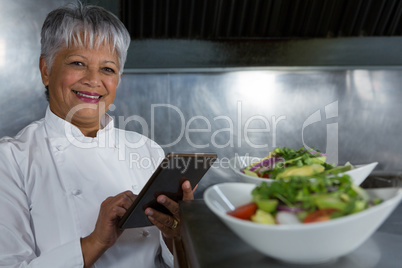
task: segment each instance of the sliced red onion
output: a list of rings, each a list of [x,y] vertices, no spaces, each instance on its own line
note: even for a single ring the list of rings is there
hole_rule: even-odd
[[[265,159],[262,161],[258,163],[249,169],[251,171],[253,171],[258,168],[262,166],[263,167],[268,167],[272,169],[275,165],[277,163],[283,162],[284,160],[283,158],[277,157],[273,157],[271,158]]]
[[[260,174],[261,173],[265,173],[263,172],[268,171],[272,169],[269,167],[264,167],[266,166],[262,167],[259,169]]]
[[[282,211],[286,212],[295,213],[302,212],[303,210],[302,208],[298,207],[291,207],[284,205],[278,205],[277,209],[278,211]]]

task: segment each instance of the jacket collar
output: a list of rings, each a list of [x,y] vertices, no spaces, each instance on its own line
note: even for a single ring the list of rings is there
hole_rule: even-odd
[[[46,112],[45,119],[45,123],[48,136],[51,141],[56,142],[58,146],[66,147],[70,145],[74,145],[79,146],[84,148],[105,147],[115,147],[115,139],[114,122],[112,117],[106,114],[101,118],[101,129],[97,133],[96,137],[93,138],[84,136],[80,130],[75,126],[69,122],[59,117],[52,112],[48,105]]]

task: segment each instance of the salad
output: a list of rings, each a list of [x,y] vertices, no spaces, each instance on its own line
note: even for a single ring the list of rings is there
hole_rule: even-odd
[[[318,222],[325,221],[359,212],[382,202],[382,199],[371,199],[364,189],[359,186],[354,184],[348,175],[337,176],[332,176],[322,173],[312,176],[296,176],[286,179],[278,179],[269,184],[264,182],[254,188],[252,192],[252,200],[248,203],[238,207],[231,211],[227,212],[227,214],[238,218],[264,224],[297,224]]]
[[[308,150],[303,147],[298,150],[296,150],[289,148],[283,147],[281,148],[277,148],[270,152],[268,156],[240,170],[244,174],[256,177],[265,178],[278,179],[293,176],[309,176],[322,173],[335,175],[353,169],[353,166],[349,163],[347,163],[343,166],[336,166],[326,163],[326,155],[315,150]]]

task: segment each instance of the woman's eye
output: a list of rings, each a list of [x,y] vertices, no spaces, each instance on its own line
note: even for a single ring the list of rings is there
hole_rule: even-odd
[[[78,61],[75,61],[70,64],[72,65],[81,66],[85,66],[84,65],[83,63]]]
[[[103,68],[103,70],[109,73],[115,73],[115,70],[111,68],[107,67]]]

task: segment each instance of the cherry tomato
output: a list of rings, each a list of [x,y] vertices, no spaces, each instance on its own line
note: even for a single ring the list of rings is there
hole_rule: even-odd
[[[307,215],[303,222],[304,223],[309,223],[326,221],[331,219],[331,215],[335,212],[339,210],[338,209],[330,208],[326,208],[324,209],[320,209],[313,212]]]
[[[255,202],[252,202],[245,204],[235,208],[234,210],[230,211],[227,212],[227,214],[235,217],[238,218],[246,220],[250,220],[251,216],[254,215],[257,209],[257,205]]]

